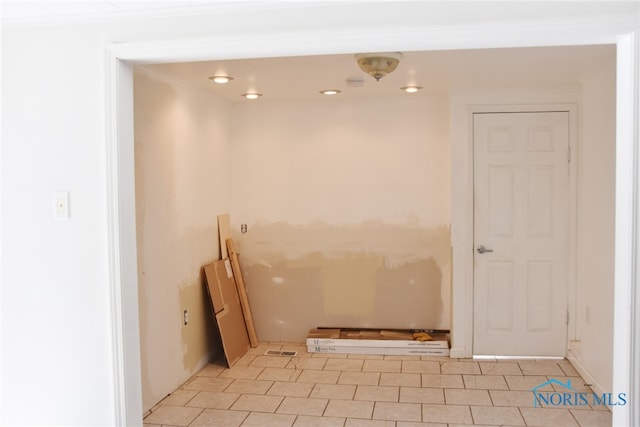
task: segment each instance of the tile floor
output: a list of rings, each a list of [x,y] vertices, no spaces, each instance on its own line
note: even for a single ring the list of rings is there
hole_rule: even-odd
[[[476,425],[497,426],[611,426],[611,413],[605,408],[588,406],[575,409],[534,407],[532,388],[552,378],[562,381],[571,378],[574,389],[590,391],[567,360],[474,360],[419,356],[379,356],[307,353],[304,345],[262,344],[245,355],[231,370],[223,360],[209,365],[154,407],[144,420],[145,427],[160,426],[280,427],[400,427]],[[264,356],[266,349],[294,350],[299,352],[296,357]]]

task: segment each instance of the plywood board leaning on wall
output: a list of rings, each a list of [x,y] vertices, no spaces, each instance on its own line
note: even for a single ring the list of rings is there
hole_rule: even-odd
[[[224,353],[229,366],[232,367],[250,348],[249,338],[233,274],[233,271],[229,259],[215,261],[204,267],[212,304],[222,341]]]
[[[237,252],[236,252],[232,238],[228,238],[226,242],[227,247],[236,282],[237,289],[241,304],[247,329],[252,347],[257,347],[258,341],[255,329],[252,315],[246,291],[245,285],[240,266]]]

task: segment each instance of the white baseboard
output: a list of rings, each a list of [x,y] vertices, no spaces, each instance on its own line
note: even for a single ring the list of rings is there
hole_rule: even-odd
[[[578,373],[592,389],[596,394],[601,395],[607,392],[603,387],[590,373],[582,364],[577,358],[570,348],[567,353],[567,359]]]

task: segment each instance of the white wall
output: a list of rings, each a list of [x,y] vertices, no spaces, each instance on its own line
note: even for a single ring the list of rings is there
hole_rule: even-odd
[[[591,377],[590,381],[601,391],[611,391],[613,370],[612,359],[613,331],[615,199],[615,131],[616,125],[615,54],[608,62],[584,75],[582,79],[582,95],[581,134],[577,159],[578,163],[577,262],[576,323],[576,342],[572,342],[570,347],[576,360]]]
[[[201,268],[204,264],[220,257],[216,216],[230,210],[230,167],[229,104],[142,70],[135,75],[134,86],[135,149],[139,303],[141,348],[143,409],[147,410],[189,378],[207,362],[214,352],[220,351]],[[188,310],[189,322],[183,326],[183,310]]]
[[[259,340],[303,341],[310,328],[319,326],[448,329],[450,313],[450,274],[448,116],[448,98],[444,96],[418,96],[407,94],[398,98],[345,101],[335,99],[301,103],[261,103],[236,105],[233,109],[232,223],[238,243]],[[248,224],[247,234],[238,234],[240,223]]]

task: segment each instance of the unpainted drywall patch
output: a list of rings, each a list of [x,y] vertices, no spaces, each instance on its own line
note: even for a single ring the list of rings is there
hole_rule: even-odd
[[[304,227],[280,223],[255,227],[240,239],[241,262],[244,272],[259,339],[272,341],[302,341],[309,329],[317,326],[448,329],[450,312],[450,235],[448,226],[433,228],[390,226],[369,223],[359,227],[314,226]]]

